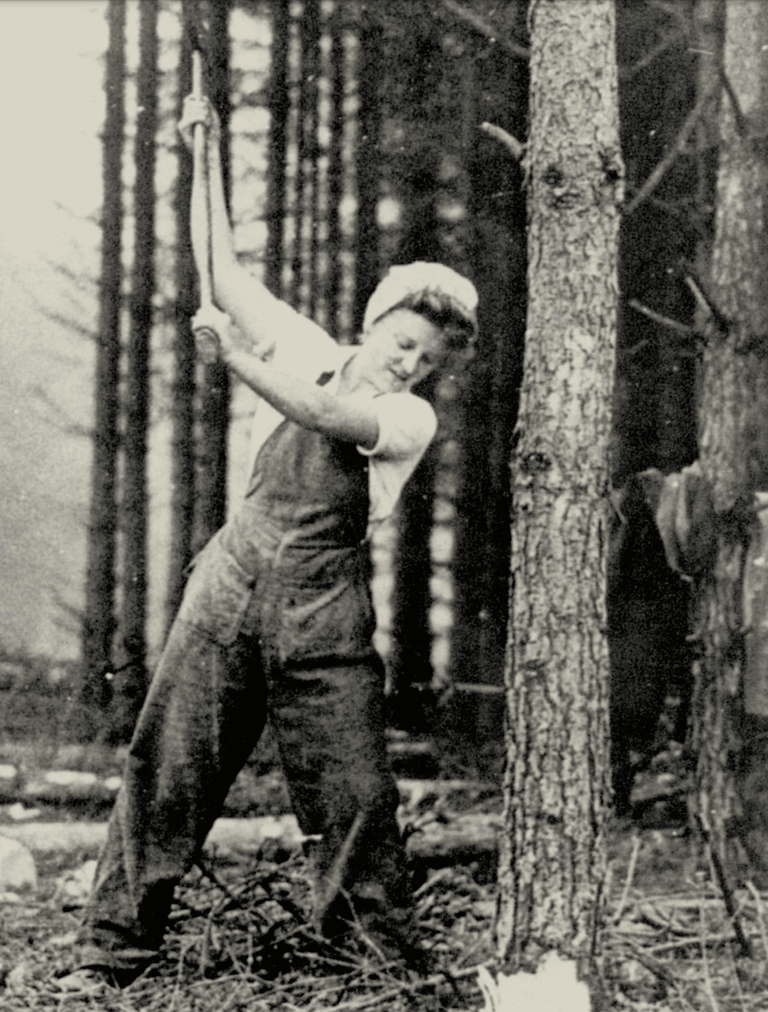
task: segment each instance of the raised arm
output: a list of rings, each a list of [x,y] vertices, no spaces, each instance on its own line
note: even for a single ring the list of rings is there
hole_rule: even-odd
[[[280,370],[238,346],[232,338],[230,318],[213,306],[199,311],[194,320],[194,326],[204,326],[214,331],[218,337],[221,357],[237,376],[285,417],[309,429],[371,449],[376,445],[379,434],[379,422],[373,398],[354,394],[345,396],[330,393],[323,387]]]
[[[266,357],[272,352],[275,333],[274,320],[281,304],[266,287],[239,264],[235,252],[233,235],[226,207],[220,149],[220,128],[218,119],[208,100],[189,96],[185,100],[179,131],[188,148],[192,147],[192,131],[196,123],[204,122],[207,132],[208,169],[210,193],[211,255],[214,299],[219,306],[227,312],[253,347],[256,354]],[[196,251],[202,248],[204,240],[193,216],[192,241]],[[201,180],[195,177],[192,188],[202,185]]]

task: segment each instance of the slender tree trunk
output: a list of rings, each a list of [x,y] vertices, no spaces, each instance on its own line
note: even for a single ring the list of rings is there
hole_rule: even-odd
[[[529,300],[523,385],[513,461],[512,587],[506,672],[508,715],[508,763],[504,781],[505,808],[499,870],[498,957],[514,970],[536,965],[543,952],[554,949],[569,957],[588,957],[602,916],[602,890],[606,872],[605,822],[608,798],[608,658],[605,631],[605,558],[610,410],[616,327],[618,206],[622,198],[623,167],[619,150],[614,0],[584,0],[578,4],[535,0],[530,5],[531,41],[530,135],[526,159],[529,182]]]
[[[316,307],[315,276],[316,272],[317,200],[318,173],[317,168],[318,143],[317,136],[319,52],[320,34],[320,5],[318,0],[304,0],[299,25],[299,52],[300,64],[299,95],[297,115],[297,164],[295,182],[295,229],[291,294],[291,302],[297,308],[302,308],[314,319]]]
[[[403,490],[398,511],[397,543],[394,560],[395,576],[392,606],[392,650],[390,661],[392,685],[399,699],[396,720],[406,726],[424,724],[425,718],[420,701],[425,698],[413,685],[430,685],[433,673],[431,657],[432,638],[429,615],[432,598],[430,583],[432,568],[430,537],[433,525],[436,472],[440,444],[433,443]],[[429,104],[439,92],[442,73],[441,42],[426,30],[423,23],[414,21],[412,37],[397,55],[412,85],[407,93],[410,107],[405,113],[406,149],[401,182],[401,198],[403,206],[403,231],[397,254],[397,262],[440,261],[442,256],[437,205],[439,190],[440,151],[430,138],[424,118]]]
[[[282,274],[283,266],[286,193],[287,126],[290,107],[290,96],[288,74],[289,30],[289,0],[276,0],[272,5],[272,40],[269,94],[270,123],[267,180],[267,240],[265,258],[265,284],[274,295],[279,298],[283,296]]]
[[[381,107],[381,84],[383,65],[384,32],[371,4],[363,4],[359,32],[359,57],[357,71],[357,85],[360,96],[358,119],[358,138],[356,160],[357,210],[355,262],[355,279],[352,318],[354,333],[359,335],[367,302],[379,279],[380,264],[379,237],[376,215],[380,188],[379,148],[382,112]]]
[[[652,70],[627,75],[620,90],[623,156],[632,169],[633,190],[621,223],[619,269],[623,308],[619,320],[618,355],[614,392],[614,433],[611,455],[613,485],[622,489],[637,472],[656,466],[667,474],[691,463],[696,454],[694,391],[694,342],[638,312],[629,303],[634,299],[673,319],[690,322],[693,299],[682,281],[681,265],[693,261],[698,235],[692,219],[682,214],[683,201],[689,201],[695,177],[695,160],[686,147],[668,167],[657,188],[635,206],[632,199],[670,152],[675,153],[680,132],[696,103],[696,47],[683,35],[652,63]],[[669,29],[668,15],[650,9],[640,18],[633,4],[620,3],[618,31],[625,68],[636,64],[646,51],[650,27]]]
[[[203,379],[201,386],[199,419],[200,435],[196,474],[196,512],[193,545],[193,551],[198,552],[225,522],[227,507],[227,477],[230,389],[229,371],[222,361],[202,367]],[[222,134],[222,166],[228,198],[230,169],[229,130],[230,109],[229,90],[229,16],[231,0],[218,0],[210,5],[207,62],[209,96],[220,117]]]
[[[757,526],[751,507],[755,491],[768,491],[768,374],[766,347],[768,328],[768,243],[768,165],[764,143],[768,89],[768,68],[763,51],[768,40],[768,8],[759,0],[726,3],[724,66],[730,92],[721,98],[720,139],[715,238],[711,258],[711,297],[719,314],[709,320],[700,380],[699,437],[700,463],[713,492],[719,546],[714,570],[700,581],[697,591],[697,626],[702,632],[699,655],[694,666],[693,748],[697,758],[695,811],[710,836],[712,846],[721,858],[751,859],[763,876],[768,872],[765,775],[768,708],[745,689],[746,627],[742,604],[745,552]],[[728,846],[729,833],[737,833],[747,855]]]
[[[700,214],[705,215],[705,209],[710,212],[704,219],[705,227],[700,230],[696,256],[697,274],[704,279],[710,277],[712,245],[714,238],[717,177],[720,125],[720,107],[722,95],[720,80],[725,32],[725,18],[726,0],[695,0],[693,11],[694,18],[695,42],[698,53],[696,90],[698,99],[705,94],[709,97],[696,126],[695,141],[696,153],[695,202]]]
[[[195,443],[194,434],[196,379],[196,349],[190,321],[196,309],[195,291],[196,275],[190,235],[190,208],[192,181],[192,160],[180,139],[177,143],[177,177],[174,198],[174,213],[176,228],[175,288],[176,292],[174,339],[174,372],[171,396],[172,431],[171,444],[171,524],[168,583],[166,602],[166,626],[170,626],[181,603],[185,582],[185,571],[192,557],[195,498]],[[185,41],[181,49],[179,73],[179,115],[183,97],[192,91],[191,49]]]
[[[124,483],[121,516],[123,535],[121,642],[120,663],[115,677],[109,737],[115,743],[129,740],[147,687],[146,657],[148,496],[147,479],[147,454],[150,391],[149,386],[154,284],[156,127],[158,42],[157,37],[158,0],[146,0],[140,7],[139,60],[137,83],[138,110],[135,145],[135,246],[132,280],[125,398]]]
[[[337,0],[330,23],[331,39],[330,64],[330,98],[331,106],[329,127],[330,137],[328,156],[328,201],[327,216],[328,230],[326,246],[327,266],[325,285],[326,320],[329,333],[338,340],[340,333],[340,296],[341,292],[343,239],[340,210],[344,192],[344,155],[343,151],[345,118],[344,106],[345,84],[344,5]]]
[[[307,92],[307,113],[304,125],[306,172],[308,188],[307,213],[309,228],[309,238],[305,274],[307,278],[307,314],[311,319],[323,322],[319,315],[320,237],[319,209],[320,205],[320,182],[319,93],[321,26],[321,6],[318,0],[305,0],[305,10],[302,24],[304,37],[303,46],[306,57],[304,62],[305,74],[303,85]]]
[[[525,321],[526,279],[525,235],[526,227],[525,201],[521,170],[508,151],[494,139],[482,137],[469,147],[471,247],[468,257],[479,294],[479,339],[462,400],[463,415],[457,434],[461,452],[455,508],[454,597],[450,655],[450,682],[502,685],[507,625],[510,541],[510,496],[509,463],[522,374]],[[500,52],[483,61],[482,79],[475,65],[467,111],[468,126],[474,134],[483,118],[480,99],[490,89],[498,105],[493,111],[493,122],[519,137],[526,135],[527,64]],[[481,743],[501,742],[499,697],[479,694],[460,694],[454,699],[450,724],[464,740],[461,744],[477,757]],[[501,215],[495,194],[507,194]]]
[[[95,375],[95,409],[85,601],[82,649],[85,674],[82,699],[86,705],[102,709],[107,705],[109,684],[105,677],[113,665],[112,649],[115,626],[115,565],[117,522],[116,486],[119,439],[118,435],[121,283],[122,279],[122,163],[125,122],[124,78],[125,70],[125,0],[110,0],[108,8],[109,36],[105,76],[106,116],[104,129],[102,179],[103,193],[99,312]]]

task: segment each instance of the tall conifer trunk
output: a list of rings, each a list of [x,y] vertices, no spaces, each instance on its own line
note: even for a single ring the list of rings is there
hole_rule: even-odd
[[[171,395],[171,524],[168,583],[166,601],[166,626],[170,626],[181,603],[185,581],[185,571],[192,557],[195,491],[195,443],[194,434],[196,378],[196,352],[191,320],[197,307],[195,297],[196,274],[190,234],[190,210],[192,179],[192,159],[179,138],[177,144],[177,178],[174,196],[174,211],[176,234],[175,282],[176,292],[173,353],[174,367]],[[178,84],[179,114],[182,100],[192,89],[191,49],[185,41],[181,50]]]
[[[355,161],[357,208],[355,247],[355,273],[352,315],[352,324],[354,335],[360,332],[367,302],[379,279],[380,262],[379,235],[376,217],[380,188],[380,167],[378,159],[382,116],[381,103],[381,88],[383,67],[384,31],[371,4],[362,4],[360,17],[357,84],[360,95],[357,148]]]
[[[455,546],[453,562],[454,592],[450,653],[450,682],[502,686],[506,633],[510,543],[510,496],[509,463],[522,371],[526,290],[525,239],[525,200],[520,169],[504,146],[481,135],[469,152],[470,267],[479,295],[478,318],[480,335],[474,359],[466,371],[457,436],[461,448],[454,516]],[[474,135],[482,117],[481,97],[489,89],[496,99],[493,121],[517,137],[525,135],[528,82],[527,63],[496,51],[475,70],[468,84],[467,117]],[[452,700],[449,722],[456,743],[477,757],[481,744],[500,741],[500,701],[497,695],[460,693]],[[495,196],[507,193],[501,209]]]
[[[614,0],[585,0],[579,3],[533,0],[530,7],[531,41],[530,135],[526,156],[529,192],[529,298],[523,383],[513,459],[512,586],[506,671],[508,764],[504,780],[505,808],[499,867],[500,906],[496,928],[499,958],[515,970],[536,964],[547,949],[572,957],[588,957],[601,912],[606,863],[604,830],[608,797],[608,654],[605,633],[605,561],[610,413],[616,330],[618,209],[623,189],[623,167],[619,150]]]
[[[421,713],[423,696],[412,685],[430,685],[432,678],[430,612],[432,597],[430,586],[432,567],[430,535],[432,531],[439,443],[430,446],[403,490],[397,511],[398,535],[394,561],[395,577],[392,605],[392,654],[390,660],[392,684],[400,698],[396,719],[405,726],[422,723],[425,715]],[[414,22],[413,38],[398,56],[410,72],[409,102],[413,104],[412,120],[405,125],[411,134],[409,149],[404,160],[401,188],[404,224],[398,254],[399,263],[442,260],[438,211],[440,149],[430,137],[423,121],[440,88],[442,60],[440,41],[429,30],[429,24],[420,19]]]
[[[229,369],[219,360],[212,364],[200,367],[204,371],[201,385],[199,418],[200,432],[197,462],[195,516],[193,551],[199,551],[225,522],[227,509],[227,478],[230,390]],[[231,0],[217,0],[209,5],[209,24],[206,60],[208,93],[221,121],[222,164],[227,198],[229,194],[230,176],[229,122],[230,116],[229,81],[230,52],[229,31],[229,16]]]
[[[337,0],[330,21],[331,44],[330,59],[330,95],[327,215],[327,240],[326,244],[327,270],[324,287],[327,331],[338,340],[341,331],[340,302],[342,283],[342,266],[343,236],[340,210],[344,192],[344,137],[345,115],[344,107],[345,87],[344,4]]]
[[[121,657],[115,681],[110,736],[113,742],[129,740],[147,685],[146,660],[148,502],[147,461],[150,396],[149,386],[154,284],[156,126],[158,41],[157,36],[158,0],[145,0],[140,7],[139,64],[137,83],[138,109],[134,158],[136,169],[134,214],[135,228],[134,260],[132,275],[125,403],[124,484],[121,508],[123,539],[121,633]]]
[[[764,878],[768,869],[765,771],[767,758],[768,711],[765,688],[745,686],[746,635],[749,630],[742,607],[745,551],[758,526],[752,507],[755,492],[768,492],[768,285],[768,161],[765,148],[768,65],[764,50],[768,34],[768,8],[759,0],[726,4],[724,68],[732,93],[721,97],[720,140],[715,236],[711,256],[711,295],[719,317],[709,318],[700,381],[699,424],[699,460],[713,492],[717,537],[717,556],[713,571],[702,578],[696,589],[696,627],[702,632],[694,668],[693,749],[697,758],[695,812],[709,832],[713,848],[721,858],[739,856],[728,845],[729,832],[736,832]]]
[[[277,0],[272,5],[272,39],[269,91],[269,109],[270,119],[267,182],[267,208],[266,213],[267,235],[264,274],[265,284],[278,299],[283,297],[282,273],[283,267],[286,188],[287,125],[290,108],[290,96],[288,74],[289,28],[289,0]]]
[[[115,566],[117,523],[116,485],[117,481],[120,337],[120,313],[122,270],[122,165],[125,122],[124,78],[125,72],[125,0],[110,0],[108,11],[109,34],[105,79],[106,113],[103,137],[102,184],[103,188],[101,264],[100,269],[99,312],[95,374],[95,402],[88,544],[82,650],[84,669],[83,701],[88,705],[104,709],[109,695],[106,676],[113,664],[112,650],[115,627]]]

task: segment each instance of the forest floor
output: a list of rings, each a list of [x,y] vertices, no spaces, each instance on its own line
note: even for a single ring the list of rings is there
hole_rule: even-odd
[[[314,935],[307,921],[308,886],[302,854],[277,841],[259,847],[207,852],[204,868],[194,868],[179,889],[162,957],[152,971],[123,990],[106,989],[90,996],[70,996],[57,990],[56,974],[65,970],[80,912],[61,887],[62,876],[97,855],[90,848],[38,854],[39,890],[0,902],[0,1007],[9,1012],[68,1008],[96,1008],[114,1012],[262,1012],[281,1010],[356,1012],[370,1008],[390,1012],[461,1012],[488,1007],[478,982],[477,966],[493,963],[492,927],[495,901],[494,867],[486,861],[466,859],[417,869],[416,909],[424,946],[430,955],[430,969],[420,976],[386,960],[367,943],[339,949]],[[613,821],[609,836],[610,869],[606,923],[600,941],[601,1009],[724,1012],[768,1009],[768,896],[750,885],[731,892],[736,915],[728,914],[721,883],[708,863],[692,859],[684,812],[685,775],[679,755],[666,752],[637,780],[633,818]],[[462,814],[481,818],[500,812],[500,792],[480,788],[463,794]],[[448,824],[453,813],[437,800],[432,815]],[[269,778],[268,795],[275,802],[274,778]],[[419,820],[431,818],[422,804]],[[535,1012],[517,1006],[514,1012]]]

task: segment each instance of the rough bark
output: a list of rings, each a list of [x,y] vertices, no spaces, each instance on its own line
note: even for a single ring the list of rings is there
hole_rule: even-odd
[[[513,463],[512,586],[506,671],[508,718],[504,827],[499,866],[500,904],[496,929],[498,957],[514,970],[536,964],[542,953],[553,948],[571,957],[589,957],[601,919],[606,860],[604,829],[608,796],[608,658],[605,631],[605,559],[610,411],[616,328],[618,206],[622,198],[623,168],[619,150],[613,0],[587,0],[578,4],[534,0],[530,7],[531,39],[530,137],[526,157],[529,191],[529,299],[523,384]]]
[[[286,0],[278,0],[272,7],[272,41],[269,94],[270,127],[267,178],[267,207],[266,211],[267,239],[265,258],[265,284],[276,297],[282,297],[282,271],[283,267],[286,185],[287,125],[290,108],[290,97],[288,75],[289,26],[289,6]]]
[[[376,215],[380,186],[379,146],[382,114],[381,105],[381,83],[383,64],[384,33],[371,4],[363,4],[360,17],[357,83],[360,99],[356,158],[355,162],[357,209],[355,248],[355,269],[352,323],[354,333],[359,335],[367,302],[379,279],[380,262],[379,237]]]
[[[324,294],[326,309],[326,329],[337,341],[341,333],[340,306],[342,283],[343,232],[340,209],[344,194],[345,179],[344,146],[345,115],[344,108],[345,88],[344,5],[337,1],[330,22],[331,43],[330,48],[330,99],[328,161],[327,226],[326,257],[327,266],[324,287]]]
[[[744,554],[755,522],[750,509],[754,492],[768,489],[768,370],[766,355],[768,312],[766,220],[768,208],[768,165],[765,148],[768,69],[763,48],[768,35],[768,8],[758,0],[726,4],[724,66],[728,87],[721,99],[720,140],[715,237],[711,257],[711,296],[716,312],[708,321],[700,379],[699,452],[702,468],[712,487],[717,520],[718,552],[714,570],[698,582],[696,611],[701,638],[694,668],[693,747],[697,758],[695,810],[721,859],[753,859],[763,875],[768,869],[763,853],[766,841],[765,732],[768,728],[768,714],[746,712],[743,696],[745,633],[742,605]],[[746,854],[727,844],[731,832],[746,846]]]
[[[155,279],[154,256],[156,134],[157,118],[158,0],[146,0],[140,8],[139,68],[137,78],[138,107],[134,158],[136,169],[134,227],[134,252],[129,309],[130,325],[126,352],[127,364],[125,404],[124,483],[121,511],[123,535],[122,556],[121,657],[115,678],[109,737],[112,744],[129,739],[147,687],[146,640],[148,570],[148,493],[147,470],[150,391],[149,386]]]
[[[174,212],[177,236],[175,267],[176,297],[173,346],[174,366],[171,394],[171,522],[168,583],[166,597],[166,624],[169,628],[180,605],[186,580],[185,571],[192,557],[195,487],[195,454],[194,431],[196,376],[196,349],[190,321],[196,309],[195,292],[195,267],[191,244],[189,213],[192,183],[192,160],[180,139],[177,143],[177,177],[174,195]],[[182,98],[192,91],[191,49],[186,43],[181,51],[178,90],[180,116]]]
[[[433,523],[439,443],[434,442],[403,490],[397,514],[397,541],[394,560],[395,576],[392,604],[392,650],[390,661],[392,684],[398,697],[396,721],[403,727],[418,727],[424,723],[423,696],[413,685],[430,685],[433,673],[431,658],[432,639],[429,616],[432,597],[430,586],[432,567],[430,539]],[[398,111],[402,117],[405,137],[400,183],[403,225],[395,262],[440,261],[443,257],[438,210],[441,153],[429,130],[429,111],[438,108],[436,97],[440,95],[442,64],[441,43],[429,30],[429,24],[420,18],[414,21],[411,39],[397,52],[398,66],[393,69],[408,81],[407,108]],[[440,404],[436,403],[439,418],[443,414]],[[446,431],[441,417],[441,434]]]
[[[295,308],[303,310],[314,319],[316,306],[314,284],[316,250],[314,240],[316,235],[317,161],[318,152],[317,131],[319,51],[320,35],[320,5],[318,0],[304,0],[298,27],[299,35],[299,72],[296,133],[297,153],[294,202],[294,236],[292,266],[291,303]]]
[[[125,67],[125,3],[121,0],[111,0],[108,9],[109,38],[105,74],[106,115],[104,128],[102,178],[103,192],[99,311],[95,374],[95,395],[89,526],[82,648],[85,673],[82,696],[85,704],[101,709],[106,705],[109,684],[105,678],[112,665],[112,649],[115,626],[115,566],[117,523],[116,485],[117,481],[120,337],[121,264],[123,208],[121,178],[125,121],[124,79]]]
[[[199,551],[226,520],[227,502],[227,476],[230,388],[229,370],[221,360],[204,367],[204,377],[201,385],[199,419],[200,430],[196,474],[196,509],[193,551]],[[220,117],[222,130],[222,166],[228,197],[230,170],[229,131],[230,106],[229,93],[229,15],[231,0],[217,0],[210,8],[207,57],[208,87],[210,98]]]
[[[466,372],[456,437],[461,448],[455,504],[455,546],[452,567],[454,590],[450,652],[450,682],[502,685],[506,635],[510,542],[510,488],[509,463],[522,374],[526,287],[525,238],[526,224],[525,197],[519,165],[498,141],[484,135],[476,139],[477,123],[487,120],[506,129],[516,138],[526,135],[527,64],[503,51],[496,51],[482,61],[466,61],[473,72],[467,83],[466,114],[473,141],[468,160],[470,237],[468,260],[479,295],[479,339],[473,361]],[[501,740],[499,696],[477,693],[454,700],[452,723],[476,755],[479,742]],[[506,194],[501,214],[497,195]]]
[[[620,90],[620,122],[623,155],[628,168],[628,201],[621,222],[619,272],[623,309],[620,313],[614,399],[614,423],[611,459],[613,484],[622,489],[636,472],[654,466],[669,474],[691,463],[696,454],[694,391],[694,341],[637,311],[630,304],[633,299],[672,319],[691,323],[694,299],[682,281],[681,265],[693,261],[699,234],[698,207],[692,207],[691,194],[696,185],[696,159],[691,137],[684,145],[678,140],[696,102],[696,49],[706,48],[705,39],[694,44],[667,11],[622,0],[617,6],[620,66],[637,68],[660,40],[668,47],[639,72],[628,74]]]
[[[621,2],[619,18],[620,63],[624,66],[635,66],[651,48],[648,37],[666,36],[669,46],[645,70],[622,82],[620,107],[622,151],[631,175],[627,182],[631,197],[621,223],[619,271],[624,310],[620,315],[614,409],[613,482],[622,488],[635,472],[654,466],[669,474],[691,463],[696,454],[693,341],[638,312],[628,304],[633,299],[676,321],[690,322],[694,302],[681,277],[681,264],[693,261],[699,233],[690,200],[696,177],[696,160],[693,143],[679,144],[679,137],[696,103],[696,55],[689,37],[661,10],[646,7],[640,15],[636,5]],[[659,165],[666,165],[666,172],[659,178]],[[648,186],[658,178],[657,186],[651,191]],[[707,46],[703,39],[696,48]]]

